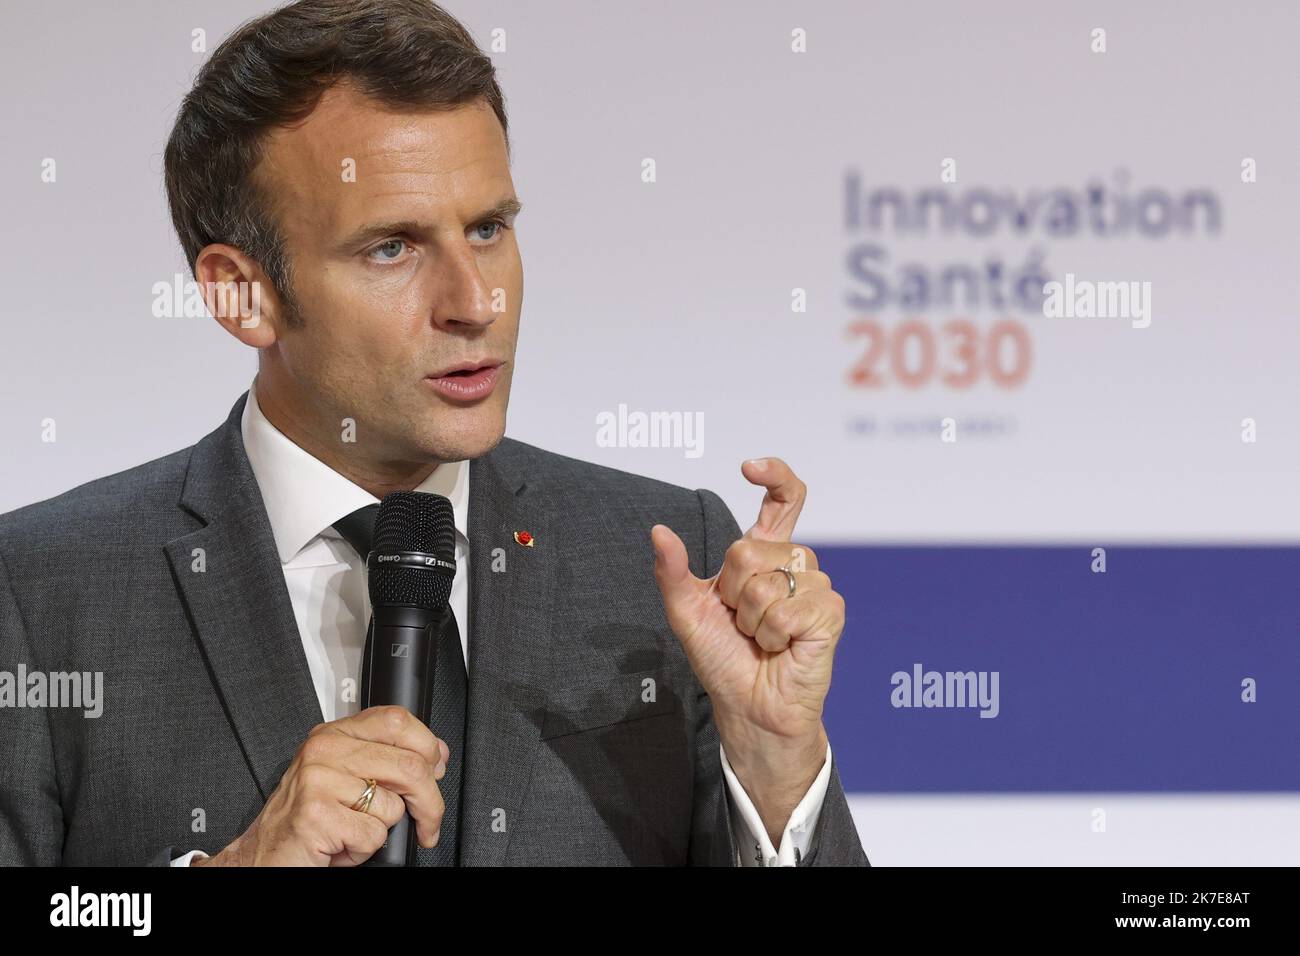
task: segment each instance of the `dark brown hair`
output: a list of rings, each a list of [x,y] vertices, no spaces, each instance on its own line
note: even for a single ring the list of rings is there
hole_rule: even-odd
[[[457,20],[429,0],[300,0],[241,26],[212,53],[182,104],[164,154],[165,181],[172,219],[191,270],[202,247],[219,242],[234,246],[259,263],[294,315],[291,264],[275,221],[273,200],[253,180],[267,130],[305,119],[328,88],[344,79],[385,106],[446,110],[481,99],[493,109],[508,139],[505,106],[492,63]]]

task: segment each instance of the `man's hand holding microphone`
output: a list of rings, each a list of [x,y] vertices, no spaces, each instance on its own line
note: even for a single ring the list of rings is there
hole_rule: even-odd
[[[448,746],[406,708],[392,705],[371,707],[355,715],[315,726],[256,819],[242,835],[211,858],[194,858],[192,866],[357,866],[371,857],[385,842],[389,829],[407,812],[414,823],[420,847],[436,846],[445,806],[437,784],[446,773]],[[360,806],[370,780],[377,782],[368,806],[363,813]]]

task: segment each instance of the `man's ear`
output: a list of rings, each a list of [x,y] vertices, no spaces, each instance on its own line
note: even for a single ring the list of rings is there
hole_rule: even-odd
[[[195,277],[209,312],[223,328],[246,345],[260,349],[274,345],[285,316],[285,308],[259,264],[234,247],[224,244],[211,244],[201,250],[195,262]]]

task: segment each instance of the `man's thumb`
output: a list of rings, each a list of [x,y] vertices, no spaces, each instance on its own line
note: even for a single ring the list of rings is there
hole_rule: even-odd
[[[688,557],[684,544],[672,530],[664,525],[655,525],[651,530],[652,543],[655,553],[655,576],[663,598],[669,624],[679,636],[690,632],[688,615],[691,603],[696,595],[696,580],[690,571]]]

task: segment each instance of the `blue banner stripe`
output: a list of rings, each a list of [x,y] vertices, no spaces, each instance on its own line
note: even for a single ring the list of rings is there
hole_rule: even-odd
[[[1094,573],[1091,547],[817,547],[818,561],[847,600],[848,616],[824,716],[844,788],[859,792],[1300,791],[1300,549],[1260,547],[1107,547],[1105,573]],[[917,664],[927,673],[982,676],[987,691],[997,671],[997,714],[988,706],[894,706],[900,700],[925,703],[911,678]],[[956,704],[970,678],[946,678],[930,702]],[[1257,702],[1243,703],[1243,679],[1257,682]]]

